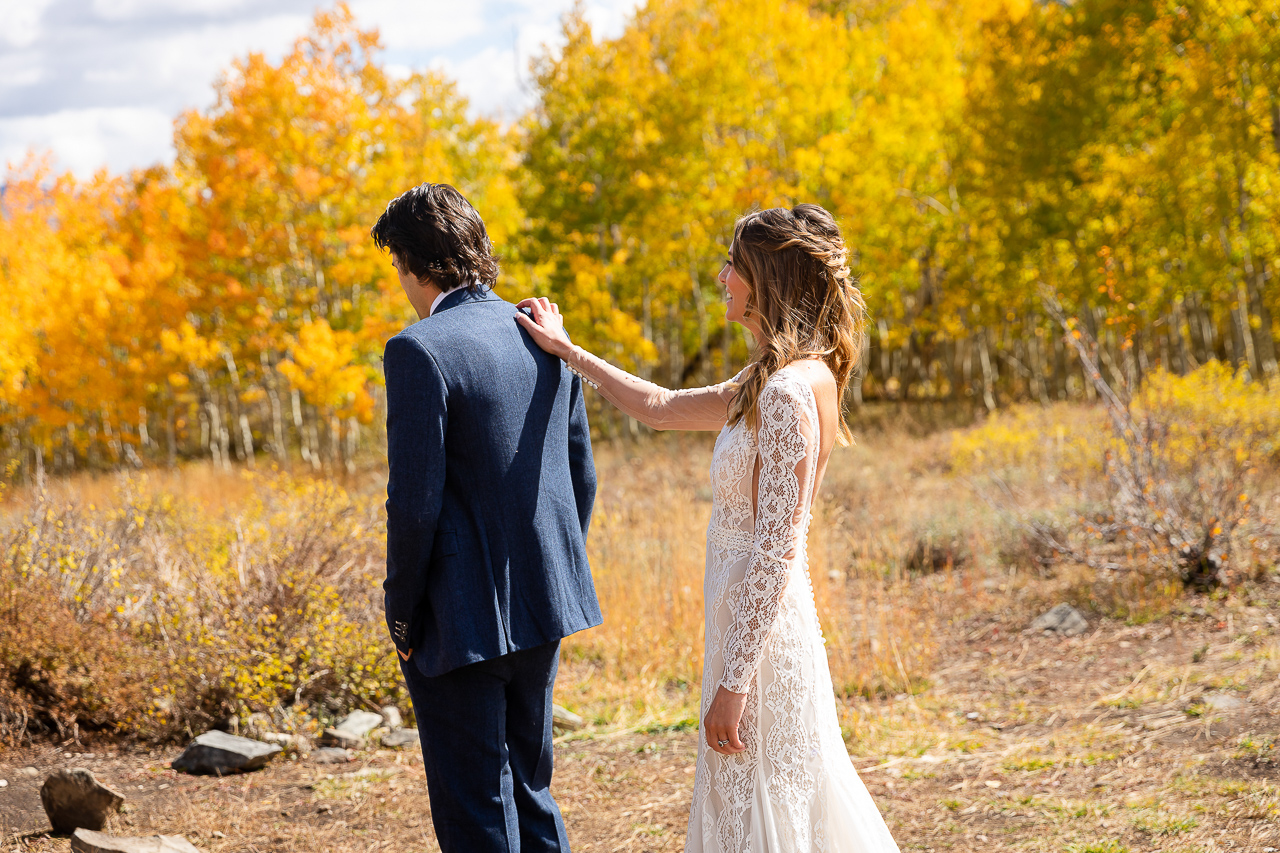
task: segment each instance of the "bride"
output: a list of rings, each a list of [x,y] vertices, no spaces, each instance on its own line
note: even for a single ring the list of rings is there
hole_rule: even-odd
[[[722,853],[882,852],[899,850],[846,753],[807,567],[806,544],[813,503],[834,445],[850,443],[840,404],[864,342],[865,304],[848,268],[845,243],[831,214],[817,205],[755,211],[737,221],[728,259],[718,278],[726,292],[726,318],[750,329],[758,345],[747,366],[730,381],[705,388],[671,391],[634,377],[568,342],[557,307],[544,298],[523,300],[518,320],[539,346],[558,357],[622,411],[656,429],[719,430],[712,462],[713,508],[707,533],[705,595],[705,650],[700,741],[686,850]]]

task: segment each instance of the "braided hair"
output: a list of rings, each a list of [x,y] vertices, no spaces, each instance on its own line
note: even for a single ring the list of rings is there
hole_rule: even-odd
[[[753,426],[758,420],[758,401],[768,379],[780,369],[797,360],[819,359],[826,363],[835,378],[840,409],[838,442],[848,445],[852,438],[844,418],[844,395],[864,348],[866,337],[866,305],[848,265],[848,251],[832,214],[816,204],[800,204],[791,209],[776,208],[750,213],[737,221],[729,256],[734,268],[751,290],[746,309],[757,318],[762,333],[748,365],[741,375],[728,413],[731,425],[744,420]]]

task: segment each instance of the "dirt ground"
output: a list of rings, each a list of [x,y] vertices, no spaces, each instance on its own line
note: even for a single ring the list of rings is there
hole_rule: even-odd
[[[1142,626],[1092,617],[1085,635],[1063,638],[1028,632],[1026,614],[1013,607],[954,622],[943,631],[939,663],[923,693],[878,701],[848,700],[843,710],[853,759],[903,850],[1066,851],[1097,853],[1143,851],[1280,851],[1280,766],[1275,745],[1280,728],[1280,583],[1271,582],[1220,600],[1188,598],[1176,613]],[[37,791],[45,773],[59,766],[84,766],[129,797],[125,809],[107,828],[116,834],[181,834],[206,851],[330,851],[435,850],[420,756],[411,751],[370,750],[346,765],[320,765],[302,757],[282,757],[262,772],[221,779],[183,776],[167,767],[178,751],[67,744],[0,752],[0,851],[68,851],[69,840],[50,836]],[[677,728],[576,734],[559,739],[554,788],[576,851],[676,851],[683,848],[697,731]]]

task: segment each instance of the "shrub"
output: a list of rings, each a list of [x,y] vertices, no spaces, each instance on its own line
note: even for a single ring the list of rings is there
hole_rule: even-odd
[[[378,585],[383,559],[380,513],[357,505],[336,485],[262,477],[257,496],[233,512],[213,516],[200,506],[163,493],[150,494],[146,480],[125,480],[112,507],[55,505],[41,494],[4,526],[0,591],[0,737],[11,743],[35,731],[63,737],[99,732],[156,740],[198,730],[227,715],[274,711],[320,701],[339,707],[399,700],[400,678],[385,638]]]
[[[955,471],[982,480],[981,493],[1007,515],[1015,516],[1026,537],[1039,542],[1039,549],[1021,545],[1017,550],[1045,555],[1064,554],[1089,566],[1172,571],[1184,585],[1202,590],[1224,584],[1242,573],[1232,560],[1244,543],[1251,554],[1268,553],[1274,526],[1253,505],[1260,465],[1272,466],[1280,456],[1280,391],[1214,360],[1183,376],[1152,370],[1139,390],[1111,386],[1093,359],[1097,344],[1071,320],[1062,320],[1102,403],[1081,418],[1078,408],[1021,406],[955,438],[952,449]],[[1079,521],[1072,532],[1037,523],[1017,491],[1032,476],[1072,491]]]
[[[915,536],[914,543],[904,556],[903,564],[907,571],[917,574],[931,574],[937,572],[964,568],[970,562],[971,554],[968,545],[957,532],[937,529],[926,529]]]
[[[1215,360],[1182,377],[1160,370],[1154,371],[1137,394],[1111,389],[1094,363],[1082,338],[1071,335],[1097,386],[1112,427],[1104,452],[1107,494],[1115,524],[1122,528],[1151,566],[1175,569],[1182,583],[1201,590],[1230,582],[1235,532],[1252,516],[1258,465],[1273,458],[1280,421],[1280,403],[1274,390]]]

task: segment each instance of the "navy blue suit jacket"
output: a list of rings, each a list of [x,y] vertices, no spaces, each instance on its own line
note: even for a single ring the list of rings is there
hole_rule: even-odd
[[[550,642],[602,622],[585,549],[596,484],[581,382],[556,358],[540,350],[514,320],[518,309],[489,292],[449,291],[432,314],[389,340],[383,353],[388,411],[387,577],[384,586],[387,623],[398,651],[426,677]]]

